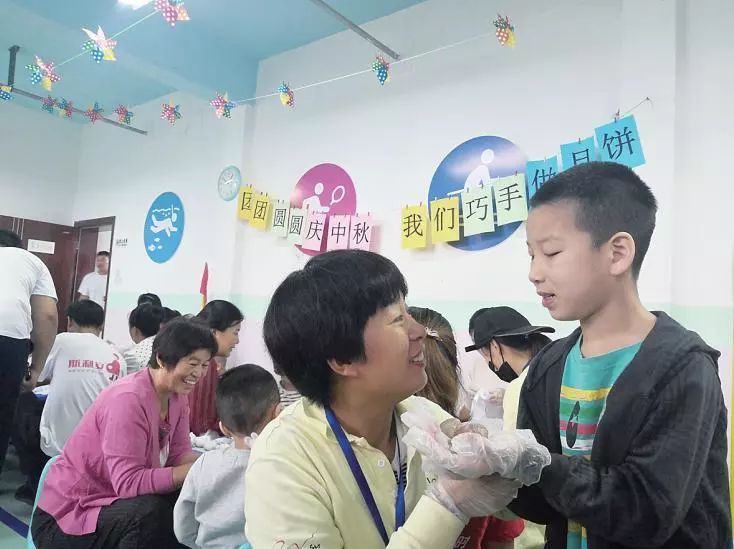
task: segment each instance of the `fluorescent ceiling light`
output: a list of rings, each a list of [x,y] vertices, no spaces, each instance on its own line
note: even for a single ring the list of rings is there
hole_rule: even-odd
[[[118,0],[119,3],[125,6],[131,7],[136,10],[152,2],[154,0]]]

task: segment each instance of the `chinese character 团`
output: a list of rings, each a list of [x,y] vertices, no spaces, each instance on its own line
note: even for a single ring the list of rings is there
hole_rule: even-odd
[[[267,211],[268,203],[267,201],[262,201],[258,200],[255,204],[253,214],[253,219],[261,220],[265,220]]]

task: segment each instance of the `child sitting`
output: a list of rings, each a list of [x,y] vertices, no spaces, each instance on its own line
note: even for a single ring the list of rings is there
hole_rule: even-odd
[[[204,453],[194,464],[186,478],[174,510],[174,531],[179,541],[190,548],[213,547],[238,547],[247,542],[244,533],[244,476],[250,454],[250,446],[253,440],[271,420],[279,414],[281,409],[277,384],[272,375],[264,369],[254,364],[246,364],[229,370],[220,378],[216,391],[216,407],[220,421],[219,425],[222,432],[233,439],[233,446]]]

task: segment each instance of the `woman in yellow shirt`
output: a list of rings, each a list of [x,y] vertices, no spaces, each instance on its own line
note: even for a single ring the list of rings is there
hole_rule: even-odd
[[[402,274],[390,260],[370,252],[349,250],[329,252],[311,259],[304,268],[289,275],[276,290],[267,311],[263,329],[265,342],[274,361],[304,397],[285,411],[263,431],[253,449],[246,476],[246,536],[254,549],[294,549],[451,548],[470,516],[486,516],[504,507],[515,495],[517,483],[494,476],[471,480],[456,480],[440,477],[428,489],[419,454],[400,441],[406,429],[399,417],[416,405],[432,406],[439,421],[450,417],[437,406],[412,396],[426,384],[423,348],[426,330],[408,315],[404,299],[408,289]]]

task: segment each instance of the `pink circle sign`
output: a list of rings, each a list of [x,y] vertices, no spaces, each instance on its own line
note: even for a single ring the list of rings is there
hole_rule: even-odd
[[[300,245],[296,245],[303,253],[314,256],[323,253],[326,249],[329,221],[329,215],[356,215],[356,191],[352,179],[344,169],[335,164],[326,163],[311,167],[298,181],[291,195],[290,200],[291,207],[306,208],[313,212],[327,213],[327,217],[320,251],[304,250]]]

